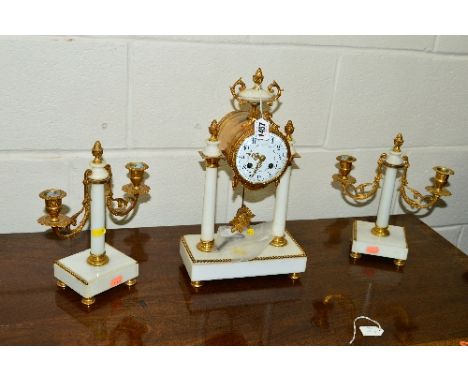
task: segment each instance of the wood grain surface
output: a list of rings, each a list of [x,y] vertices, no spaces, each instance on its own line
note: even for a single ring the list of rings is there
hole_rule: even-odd
[[[88,247],[89,233],[83,233],[77,239],[61,241],[50,232],[41,233],[0,235],[0,345],[346,345],[352,337],[353,329],[352,322],[356,316],[365,315],[379,321],[385,331],[382,337],[363,337],[358,334],[354,345],[374,345],[459,344],[468,341],[468,257],[426,225],[411,215],[392,216],[391,223],[406,227],[409,244],[409,257],[405,267],[397,271],[391,259],[366,256],[354,262],[349,258],[352,218],[329,219],[288,222],[287,228],[308,254],[307,270],[299,281],[294,282],[286,276],[273,276],[208,282],[198,291],[192,288],[178,253],[180,235],[199,232],[199,226],[187,226],[108,230],[107,242],[140,262],[140,276],[135,287],[120,286],[97,296],[95,305],[88,309],[80,303],[80,296],[68,288],[62,291],[55,286],[52,265],[54,261]]]

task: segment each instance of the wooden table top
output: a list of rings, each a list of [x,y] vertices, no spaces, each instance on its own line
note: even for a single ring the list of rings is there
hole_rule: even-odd
[[[140,262],[140,276],[135,287],[120,286],[97,296],[95,304],[89,309],[80,303],[80,296],[68,288],[62,291],[55,286],[52,263],[56,260],[82,250],[88,246],[89,233],[83,233],[77,239],[61,241],[50,233],[0,235],[0,345],[302,345],[347,345],[353,334],[353,319],[361,314],[379,321],[385,331],[382,337],[362,337],[359,332],[354,345],[458,344],[468,340],[468,257],[426,225],[411,215],[392,216],[391,223],[406,227],[410,251],[405,268],[397,271],[391,259],[364,256],[354,264],[349,257],[352,218],[288,221],[287,229],[303,247],[308,255],[307,270],[299,281],[294,282],[284,275],[208,282],[199,291],[192,289],[178,252],[180,235],[197,232],[200,226],[184,226],[114,230],[108,232],[107,242]]]

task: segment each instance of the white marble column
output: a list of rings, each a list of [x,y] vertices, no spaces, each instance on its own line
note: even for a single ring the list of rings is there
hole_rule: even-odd
[[[105,250],[105,238],[106,216],[105,193],[104,184],[91,184],[91,214],[90,218],[91,240],[91,254],[96,256],[104,254]],[[90,164],[92,171],[90,178],[93,180],[99,181],[108,178],[108,171],[104,168],[106,163],[103,159],[102,162],[98,164],[91,162]]]
[[[398,169],[386,166],[381,195],[377,215],[376,226],[380,228],[388,228],[391,207],[395,185]],[[386,162],[391,165],[400,166],[403,162],[401,158],[401,152],[392,151],[388,154]]]
[[[272,227],[274,238],[282,238],[285,233],[285,229],[287,214],[288,199],[290,179],[292,167],[292,162],[286,170],[281,178],[276,190],[275,199],[275,204],[273,222],[273,227]],[[294,142],[292,139],[290,142],[291,155],[295,154]],[[281,244],[281,241],[277,242],[277,243]],[[285,241],[283,245],[286,245]]]
[[[280,237],[284,236],[287,213],[288,199],[289,187],[291,171],[291,166],[288,167],[281,178],[279,185],[277,186],[275,198],[275,204],[273,222],[273,235],[276,237]]]
[[[204,151],[206,168],[205,173],[205,186],[204,190],[203,213],[201,229],[201,241],[205,243],[213,242],[214,238],[215,213],[216,201],[217,176],[219,161],[221,154],[218,141],[208,141]],[[210,250],[213,245],[205,246],[205,250]]]

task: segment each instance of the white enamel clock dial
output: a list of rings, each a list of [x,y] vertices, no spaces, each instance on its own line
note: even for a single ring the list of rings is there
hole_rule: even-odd
[[[288,156],[289,150],[284,140],[275,133],[270,133],[267,140],[259,139],[252,135],[248,137],[241,143],[236,156],[236,165],[239,175],[247,182],[255,185],[260,184],[266,184],[271,182],[278,178],[283,172],[287,165],[288,161]]]

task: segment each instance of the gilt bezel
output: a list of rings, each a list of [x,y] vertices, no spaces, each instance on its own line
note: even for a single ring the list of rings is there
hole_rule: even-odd
[[[270,134],[274,134],[284,141],[287,151],[287,161],[280,173],[270,181],[259,183],[253,183],[243,177],[237,167],[237,163],[236,159],[239,149],[246,138],[254,135],[254,120],[250,121],[248,126],[245,131],[234,143],[228,157],[228,162],[234,173],[233,184],[233,188],[236,187],[238,182],[239,182],[249,189],[254,190],[260,189],[265,187],[272,183],[278,184],[281,177],[291,163],[291,151],[289,143],[284,134],[279,130],[279,126],[274,123],[271,119],[267,119],[270,123]]]

